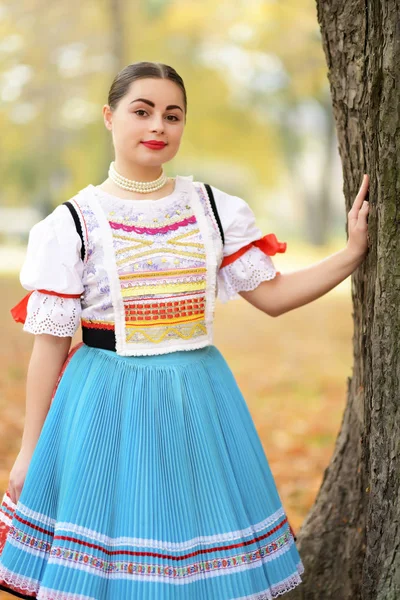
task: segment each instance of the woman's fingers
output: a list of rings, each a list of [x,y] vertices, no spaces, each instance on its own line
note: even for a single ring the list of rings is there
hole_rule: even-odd
[[[348,214],[350,219],[357,220],[359,212],[363,204],[364,200],[367,200],[367,194],[369,186],[369,176],[366,174],[364,174],[363,180],[358,193]],[[368,207],[368,204],[363,206]]]
[[[363,180],[360,187],[359,191],[356,197],[356,202],[358,207],[361,207],[362,203],[366,196],[368,190],[369,184],[369,176],[366,174],[364,174]]]
[[[348,235],[349,233],[348,247],[352,249],[352,252],[363,256],[368,249],[368,227],[367,220],[369,209],[368,195],[369,181],[369,176],[365,174],[361,185],[352,207],[348,214]]]
[[[363,228],[367,228],[367,218],[369,210],[369,203],[368,201],[364,201],[359,212],[358,219],[358,224],[362,223],[361,224]]]

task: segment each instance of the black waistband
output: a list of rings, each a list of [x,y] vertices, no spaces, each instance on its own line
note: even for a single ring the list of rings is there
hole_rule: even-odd
[[[115,334],[114,330],[95,328],[89,328],[82,325],[82,340],[86,345],[94,347],[101,348],[109,350],[116,351],[116,343]]]

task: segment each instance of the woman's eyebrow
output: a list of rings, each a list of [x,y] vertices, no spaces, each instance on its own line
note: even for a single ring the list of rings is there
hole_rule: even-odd
[[[134,102],[141,101],[153,107],[155,107],[155,104],[151,101],[143,98],[139,98],[130,102],[130,104]],[[166,108],[166,110],[168,110],[176,108],[182,111],[183,112],[182,108],[180,106],[176,105],[168,105]]]

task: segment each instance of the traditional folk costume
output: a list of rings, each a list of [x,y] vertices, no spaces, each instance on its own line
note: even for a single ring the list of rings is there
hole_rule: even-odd
[[[270,256],[286,250],[286,243],[279,242],[273,233],[263,236],[246,201],[184,176],[177,176],[174,193],[157,200],[124,200],[90,184],[31,229],[27,254],[20,276],[22,286],[30,292],[11,312],[27,332],[71,337],[81,324],[83,341],[72,348],[61,370],[17,505],[6,490],[0,509],[3,542],[0,546],[0,588],[20,597],[50,600],[270,600],[300,585],[304,568],[261,443],[244,398],[225,359],[213,343],[213,322],[216,297],[224,302],[278,275]]]

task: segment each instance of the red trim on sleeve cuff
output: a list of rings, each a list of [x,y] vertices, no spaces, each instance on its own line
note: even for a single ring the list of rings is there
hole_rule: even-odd
[[[12,307],[10,311],[13,318],[15,322],[25,323],[26,318],[27,314],[27,306],[30,295],[32,294],[34,290],[32,290],[21,299],[19,303]],[[37,291],[44,294],[53,295],[66,298],[80,298],[82,294],[64,294],[48,290],[39,289],[35,291]]]
[[[248,250],[253,246],[257,247],[265,253],[265,254],[273,256],[277,253],[284,253],[287,248],[287,243],[278,241],[274,233],[270,233],[257,240],[254,241],[241,248],[233,254],[224,257],[220,267],[221,268],[228,265],[232,263],[239,258]]]

